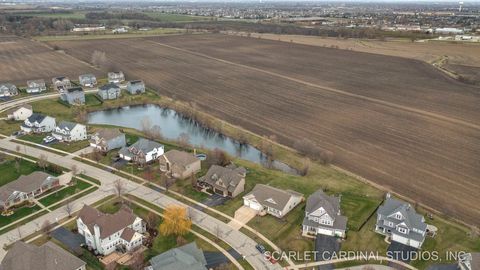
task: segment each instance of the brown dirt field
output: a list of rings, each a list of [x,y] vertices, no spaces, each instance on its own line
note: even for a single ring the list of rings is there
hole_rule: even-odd
[[[41,43],[16,37],[0,37],[0,82],[8,82],[16,84],[20,86],[25,86],[27,80],[36,79],[44,79],[48,84],[54,76],[68,76],[74,80],[78,80],[78,75],[86,73],[98,73],[98,71],[90,67],[90,66],[59,51],[54,51]]]
[[[480,224],[480,162],[479,90],[454,81],[424,63],[406,59],[264,40],[214,35],[151,38],[142,40],[137,39],[56,42],[69,53],[83,60],[88,60],[94,50],[106,50],[108,59],[122,67],[130,79],[141,78],[164,94],[188,101],[195,101],[202,110],[261,135],[276,134],[280,141],[290,146],[296,138],[307,137],[335,153],[335,163],[340,166],[402,194],[472,224]]]

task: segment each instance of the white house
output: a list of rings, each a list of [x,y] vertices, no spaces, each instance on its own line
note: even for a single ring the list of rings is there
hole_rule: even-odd
[[[137,163],[142,164],[148,163],[159,158],[160,156],[164,154],[164,146],[161,144],[154,141],[148,140],[141,137],[139,140],[130,146],[121,148],[119,151],[120,158]]]
[[[12,84],[8,83],[2,83],[4,84],[0,84],[0,97],[5,97],[14,96],[18,95],[18,90],[16,86]]]
[[[133,214],[132,210],[126,206],[122,207],[119,211],[114,214],[105,214],[90,206],[84,205],[77,218],[77,225],[78,233],[84,236],[86,245],[102,255],[107,255],[117,250],[126,251],[130,251],[142,245],[144,236],[142,235],[146,230],[146,224],[141,218]]]
[[[39,93],[47,90],[46,84],[44,80],[42,79],[38,79],[40,80],[31,80],[27,81],[27,85],[26,92],[30,94],[35,93]]]
[[[55,129],[52,133],[52,136],[56,138],[57,140],[66,142],[86,140],[87,138],[87,130],[86,126],[78,123],[74,123],[66,121],[63,121],[58,124]]]
[[[283,190],[269,186],[261,184],[257,184],[252,191],[243,197],[244,205],[258,211],[261,215],[267,213],[279,218],[281,218],[289,212],[296,206],[302,202],[303,198],[303,194],[290,190]]]
[[[124,81],[125,81],[125,77],[123,72],[121,71],[118,71],[114,72],[108,72],[108,82],[111,83],[116,83],[114,84],[120,83]]]
[[[29,117],[27,118],[21,126],[21,130],[27,133],[38,133],[51,132],[55,129],[56,125],[56,123],[55,118],[48,116],[36,113],[34,113]]]
[[[97,85],[97,81],[95,75],[91,74],[83,74],[79,76],[79,80],[80,84],[81,85],[85,87],[95,87],[93,86]]]
[[[385,235],[390,236],[391,240],[397,242],[416,248],[420,248],[422,245],[425,239],[427,228],[424,217],[416,213],[415,209],[409,204],[393,198],[388,193],[384,204],[380,206],[377,212],[377,221],[375,231],[378,233]]]
[[[341,215],[340,201],[340,197],[326,195],[322,190],[318,190],[308,197],[305,210],[305,217],[302,224],[303,234],[306,235],[315,235],[320,234],[344,238],[346,235],[346,230],[347,218]]]
[[[104,128],[106,129],[101,129],[91,135],[90,141],[90,146],[100,150],[100,151],[107,152],[113,149],[124,147],[126,144],[126,138],[125,134],[118,129],[108,128]]]
[[[20,121],[24,121],[33,114],[33,110],[31,105],[25,104],[27,105],[22,105],[15,108],[11,109],[7,112],[7,118],[10,120]]]

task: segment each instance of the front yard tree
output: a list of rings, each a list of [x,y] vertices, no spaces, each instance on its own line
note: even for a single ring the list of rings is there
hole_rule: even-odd
[[[64,209],[68,216],[70,218],[72,214],[73,210],[73,206],[71,202],[69,201],[68,201],[64,208]]]
[[[159,227],[159,231],[162,235],[166,236],[173,235],[178,236],[182,236],[186,234],[190,231],[192,224],[191,220],[187,217],[187,209],[183,207],[175,205],[171,205],[173,206],[169,206],[165,209],[163,221]]]
[[[41,154],[38,159],[37,164],[37,165],[45,171],[45,170],[48,165],[47,156],[43,154]]]
[[[114,181],[114,186],[115,194],[118,196],[116,197],[120,197],[124,194],[125,190],[125,187],[123,181],[120,179],[118,179]]]

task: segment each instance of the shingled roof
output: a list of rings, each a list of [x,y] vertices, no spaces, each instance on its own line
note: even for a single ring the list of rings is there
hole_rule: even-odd
[[[167,251],[150,259],[151,266],[155,270],[196,270],[206,270],[206,260],[202,250],[198,248],[195,242],[193,242],[186,245],[176,248]]]
[[[199,160],[198,158],[193,155],[193,154],[182,151],[176,150],[170,150],[163,155],[163,157],[167,159],[170,163],[178,165],[184,167]]]
[[[39,247],[19,241],[16,241],[8,251],[0,265],[0,270],[30,270],[34,269],[51,270],[68,270],[77,269],[85,265],[86,263],[58,246],[50,241]]]
[[[48,179],[56,179],[56,177],[50,175],[44,172],[40,171],[36,171],[28,175],[22,175],[17,179],[0,187],[0,201],[6,201],[10,196],[13,192],[18,191],[26,193],[31,192],[36,190]]]
[[[280,189],[270,186],[261,184],[257,184],[251,192],[244,196],[244,198],[249,198],[253,196],[261,205],[267,206],[281,211],[284,209],[288,202],[292,197],[303,197],[303,194],[297,192],[292,190],[284,190]]]

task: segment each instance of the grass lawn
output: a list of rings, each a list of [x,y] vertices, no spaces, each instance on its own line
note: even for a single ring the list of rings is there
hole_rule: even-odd
[[[356,194],[344,193],[341,198],[341,204],[342,214],[348,216],[348,223],[347,225],[349,230],[359,231],[364,223],[366,223],[369,217],[375,214],[377,207],[380,205],[381,201],[379,198],[374,198]]]
[[[81,140],[83,141],[67,142],[57,142],[51,143],[47,145],[46,146],[50,147],[67,152],[72,153],[85,148],[90,145],[89,144],[88,140]],[[50,134],[44,133],[46,134],[29,134],[19,137],[19,139],[39,144],[43,144],[43,138],[44,138]]]
[[[165,35],[181,34],[185,33],[185,29],[179,28],[157,28],[150,30],[146,31],[132,30],[127,33],[119,34],[114,34],[109,31],[99,32],[84,34],[72,34],[62,35],[42,36],[38,36],[34,37],[35,40],[42,41],[60,41],[83,40],[110,39],[127,38],[149,37]],[[127,20],[122,20],[126,23]]]
[[[384,240],[384,236],[381,235],[374,232],[375,224],[376,220],[376,216],[372,216],[367,222],[361,229],[360,231],[355,231],[351,230],[347,231],[347,238],[342,242],[341,246],[341,250],[346,251],[354,251],[371,252],[369,251],[377,252],[381,255],[385,255],[388,245]]]
[[[18,121],[4,120],[0,120],[0,134],[2,134],[8,136],[12,135],[15,132],[20,130],[20,126],[22,122]]]
[[[0,227],[6,226],[7,225],[19,219],[34,213],[40,210],[39,206],[36,205],[32,207],[27,207],[25,206],[15,210],[13,215],[7,216],[0,216]]]
[[[85,97],[85,105],[90,107],[99,106],[103,104],[103,101],[95,94],[86,94]]]
[[[22,175],[27,175],[35,171],[40,170],[36,164],[22,159],[18,161],[20,166],[18,172],[15,168],[16,162],[14,158],[8,157],[4,162],[0,164],[0,187],[16,179]]]
[[[80,192],[92,186],[92,185],[86,182],[77,179],[75,185],[71,186],[69,186],[60,190],[56,191],[45,197],[39,200],[39,202],[45,206],[49,206],[68,197]]]

